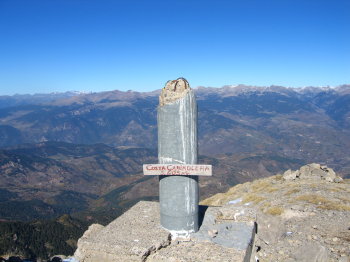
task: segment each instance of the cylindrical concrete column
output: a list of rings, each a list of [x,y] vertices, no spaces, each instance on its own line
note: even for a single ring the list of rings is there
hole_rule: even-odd
[[[197,164],[197,106],[194,93],[185,79],[179,77],[179,79],[167,82],[160,96],[160,104],[158,108],[158,158],[160,164]],[[160,212],[161,224],[164,228],[178,234],[186,234],[198,231],[198,202],[199,198],[198,185],[198,176],[159,176],[159,183]]]

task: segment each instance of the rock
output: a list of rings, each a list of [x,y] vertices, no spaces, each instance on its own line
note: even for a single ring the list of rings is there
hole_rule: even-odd
[[[331,168],[315,164],[301,166],[298,170],[288,170],[284,176],[263,179],[240,185],[228,191],[225,201],[240,198],[244,200],[252,196],[259,200],[248,207],[257,210],[258,224],[258,231],[256,237],[256,245],[258,249],[256,255],[260,261],[280,261],[335,262],[343,255],[349,257],[349,251],[347,237],[350,231],[348,221],[350,221],[350,204],[345,200],[350,199],[350,180],[346,179],[338,184],[326,182],[337,182],[337,176]],[[265,210],[275,206],[280,206],[285,211],[280,215],[275,217]],[[224,211],[220,216],[227,219],[233,215],[225,217]],[[234,208],[245,205],[243,203],[238,203]],[[276,181],[275,185],[271,184],[272,180]],[[222,194],[217,196],[222,197]]]
[[[310,212],[304,212],[296,210],[288,209],[286,210],[285,210],[281,216],[285,219],[288,219],[286,220],[296,217],[302,218],[305,217],[312,216],[312,213]]]
[[[312,164],[308,164],[308,166],[314,169],[321,169],[321,165],[316,163],[310,163]]]
[[[299,172],[298,170],[293,172],[290,168],[289,170],[288,170],[283,174],[283,178],[286,180],[295,180],[298,176],[299,178]]]
[[[321,169],[312,169],[311,172],[312,173],[308,175],[311,175],[312,177],[323,178],[327,176],[327,172]]]
[[[341,177],[337,176],[335,177],[333,182],[338,183],[342,182],[343,180]]]
[[[104,228],[105,227],[99,224],[93,224],[91,225],[90,225],[87,231],[85,231],[82,237],[83,238],[87,238],[91,236],[91,235],[98,234],[96,233]]]
[[[282,221],[279,217],[271,216],[263,214],[259,214],[261,215],[258,218],[258,232],[257,236],[265,243],[269,245],[276,245],[281,239],[284,233],[287,231]]]
[[[326,166],[322,166],[319,164],[313,163],[301,167],[299,170],[293,171],[289,169],[283,175],[284,180],[295,180],[299,178],[300,179],[314,179],[321,180],[321,179],[325,180],[329,182],[341,182],[342,180],[340,177],[336,176],[336,174],[333,169],[329,168]]]
[[[327,176],[328,177],[324,177],[324,181],[325,180],[328,182],[334,182],[334,178],[333,180],[332,178]]]
[[[310,243],[306,243],[295,252],[294,257],[298,262],[329,262],[329,254],[326,248],[318,243],[314,242],[308,242]]]
[[[213,238],[217,236],[218,232],[218,230],[214,229],[210,230],[208,230],[208,235]]]
[[[338,261],[339,262],[349,262],[350,261],[349,257],[340,257]]]

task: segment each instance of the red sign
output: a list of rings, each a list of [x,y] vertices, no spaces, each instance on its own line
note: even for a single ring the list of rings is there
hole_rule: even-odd
[[[143,174],[146,175],[187,175],[208,176],[212,176],[212,166],[210,165],[197,165],[177,164],[144,164],[143,167]]]

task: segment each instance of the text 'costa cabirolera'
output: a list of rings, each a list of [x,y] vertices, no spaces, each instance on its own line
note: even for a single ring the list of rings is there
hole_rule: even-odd
[[[143,171],[144,175],[187,175],[208,176],[212,176],[212,166],[210,165],[197,165],[177,164],[144,164],[143,167]]]

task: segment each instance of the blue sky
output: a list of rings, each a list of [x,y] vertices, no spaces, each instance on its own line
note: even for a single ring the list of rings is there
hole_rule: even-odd
[[[61,92],[69,90],[86,91],[124,90],[149,91],[162,88],[166,81],[182,76],[188,79],[192,87],[200,86],[211,86],[218,87],[228,84],[303,86],[315,85],[334,86],[350,82],[350,1],[346,0],[263,0],[198,1],[184,0],[169,1],[137,0],[20,0],[0,0],[0,95],[20,93],[38,93]]]

